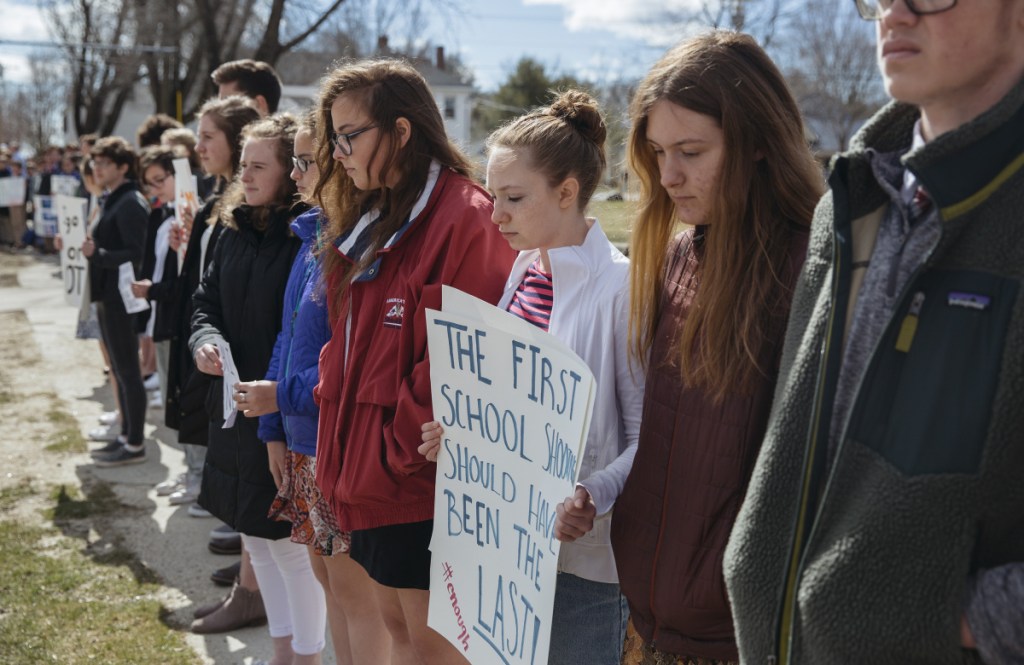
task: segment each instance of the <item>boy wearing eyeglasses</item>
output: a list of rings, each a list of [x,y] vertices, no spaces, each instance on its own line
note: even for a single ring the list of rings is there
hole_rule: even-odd
[[[1024,0],[856,0],[862,18],[876,21],[879,65],[892,102],[875,115],[831,166],[830,189],[816,211],[806,266],[796,289],[773,411],[749,489],[725,555],[725,573],[743,663],[1024,663],[1024,426]]]

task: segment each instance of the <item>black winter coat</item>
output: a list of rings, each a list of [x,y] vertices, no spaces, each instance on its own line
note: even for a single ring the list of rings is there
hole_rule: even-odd
[[[135,181],[127,180],[106,197],[100,216],[92,232],[96,250],[88,260],[90,302],[118,303],[122,301],[118,285],[119,266],[126,262],[132,262],[136,277],[140,273],[146,241],[149,206],[137,188]]]
[[[233,210],[234,228],[226,228],[220,237],[211,262],[193,299],[192,335],[188,343],[192,356],[203,344],[227,341],[241,381],[261,380],[266,374],[281,323],[284,294],[291,267],[301,243],[289,230],[290,221],[307,207],[302,205],[274,211],[265,232],[256,231],[251,221],[253,209],[243,205]],[[222,401],[223,377],[213,377],[208,391],[207,410],[209,417],[208,448],[198,503],[242,534],[271,539],[286,538],[290,533],[290,524],[272,520],[266,515],[278,491],[269,470],[266,446],[257,436],[258,419],[238,415],[232,428],[222,429],[224,417]]]
[[[171,338],[174,332],[174,314],[172,310],[176,300],[174,283],[178,270],[176,253],[172,250],[168,249],[160,279],[151,285],[147,298],[151,303],[151,309],[141,313],[138,318],[139,334],[145,334],[150,316],[156,316],[153,329],[153,341],[165,341]],[[173,208],[161,206],[150,211],[146,245],[141,273],[136,277],[141,280],[145,279],[154,280],[156,267],[156,239],[159,229],[168,218],[173,215]]]
[[[165,425],[178,431],[178,442],[206,446],[209,419],[205,409],[205,400],[211,377],[197,371],[187,343],[191,334],[192,298],[212,257],[223,226],[218,223],[213,225],[204,264],[200,266],[201,254],[201,238],[208,227],[207,221],[214,212],[219,196],[208,200],[202,208],[196,213],[183,264],[174,285],[174,299],[177,304],[173,314],[171,343],[169,357],[168,384],[165,409]]]

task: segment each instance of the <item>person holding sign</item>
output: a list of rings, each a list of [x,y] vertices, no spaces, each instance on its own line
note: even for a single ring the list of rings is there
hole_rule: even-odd
[[[151,197],[160,204],[151,214],[151,227],[156,226],[152,243],[147,243],[152,251],[144,265],[142,278],[131,285],[134,296],[149,299],[153,309],[145,319],[146,325],[144,334],[153,340],[161,395],[167,395],[167,378],[170,354],[170,342],[176,323],[178,265],[176,252],[170,248],[169,238],[172,227],[177,223],[174,212],[175,176],[172,163],[176,156],[175,151],[168,147],[150,146],[141,151],[139,166],[143,182]],[[172,504],[181,503],[190,503],[198,492],[198,486],[191,492],[171,499]],[[154,219],[160,222],[153,224]]]
[[[604,147],[606,128],[595,101],[584,92],[568,91],[558,96],[551,105],[518,118],[493,133],[488,140],[487,186],[495,202],[492,219],[511,247],[520,251],[498,305],[562,340],[588,364],[596,380],[594,415],[580,459],[575,493],[558,506],[555,534],[561,542],[548,663],[572,665],[583,662],[610,665],[619,663],[629,610],[620,592],[610,538],[611,510],[630,470],[637,445],[643,398],[642,372],[630,366],[628,328],[629,300],[629,261],[609,242],[596,219],[585,217],[586,207],[606,166]],[[439,422],[424,424],[421,452],[435,461],[442,441]]]
[[[425,309],[440,309],[442,285],[449,285],[496,303],[514,255],[489,220],[492,208],[488,194],[469,179],[471,164],[446,135],[443,121],[426,81],[412,66],[398,60],[358,62],[330,72],[321,87],[318,105],[318,161],[322,170],[316,191],[330,222],[323,257],[333,335],[320,356],[320,416],[316,464],[317,484],[334,511],[341,529],[352,531],[350,556],[369,572],[392,638],[395,662],[450,663],[457,653],[445,638],[427,627],[431,534],[434,509],[435,466],[418,453],[421,424],[432,418]]]
[[[315,484],[315,457],[319,411],[312,392],[317,383],[319,354],[331,335],[318,256],[326,223],[321,208],[313,208],[292,221],[291,229],[303,241],[286,285],[282,324],[265,380],[238,383],[237,391],[244,396],[243,412],[246,417],[260,417],[259,436],[267,445],[270,467],[279,491],[270,510],[271,517],[291,522],[291,541],[307,545],[314,573],[326,592],[328,619],[338,665],[388,662],[390,638],[382,622],[371,583],[365,571],[348,556],[349,534],[340,531],[331,509]],[[291,177],[295,182],[301,199],[310,204],[320,171],[314,158],[315,111],[306,116],[296,135]]]
[[[723,551],[741,504],[767,423],[793,288],[805,256],[811,215],[823,188],[821,170],[807,147],[799,111],[778,69],[751,37],[732,32],[711,31],[672,48],[649,72],[632,100],[628,158],[642,194],[631,247],[631,327],[634,358],[645,363],[647,376],[643,418],[634,465],[612,515],[612,538],[621,587],[629,602],[631,627],[624,658],[629,665],[736,662],[738,653],[722,569]],[[679,222],[694,228],[676,233]]]
[[[194,297],[193,332],[189,342],[199,371],[214,377],[210,393],[220,396],[229,389],[239,410],[246,409],[247,392],[222,385],[225,367],[217,346],[227,344],[239,377],[252,379],[266,375],[281,324],[285,286],[301,242],[291,234],[289,224],[309,206],[295,201],[295,184],[288,176],[297,126],[293,117],[282,114],[256,122],[244,128],[239,179],[225,192],[220,219],[225,228],[213,251],[213,258]],[[318,665],[325,642],[326,612],[323,591],[313,575],[306,547],[290,541],[290,527],[267,516],[278,490],[268,462],[267,448],[259,437],[256,418],[235,418],[232,426],[225,422],[221,398],[210,403],[208,445],[198,504],[242,534],[262,594],[275,651],[273,663]]]
[[[97,142],[91,153],[94,176],[97,185],[107,192],[99,217],[82,246],[82,252],[88,261],[88,281],[91,301],[95,303],[103,343],[106,348],[118,395],[117,403],[121,413],[121,434],[105,446],[93,452],[97,466],[117,466],[144,462],[146,458],[143,438],[144,434],[146,399],[139,363],[139,344],[134,318],[128,312],[119,287],[119,268],[126,263],[135,271],[140,270],[145,245],[149,210],[148,203],[139,191],[135,179],[136,155],[130,145],[121,137],[106,137]]]
[[[187,343],[191,333],[192,299],[211,257],[223,227],[220,223],[221,195],[237,171],[240,158],[240,139],[242,128],[259,118],[258,112],[250,102],[239,96],[227,99],[207,101],[199,110],[199,141],[197,149],[205,173],[216,179],[215,195],[207,199],[198,211],[185,207],[180,224],[171,226],[168,239],[170,247],[176,251],[181,243],[186,243],[185,258],[179,271],[174,298],[178,303],[174,333],[170,341],[169,363],[165,409],[165,424],[178,432],[178,441],[183,445],[187,470],[184,479],[172,478],[157,486],[158,494],[169,495],[199,488],[206,451],[209,417],[205,409],[210,377],[197,371]],[[255,579],[250,575],[243,575],[242,582],[250,582],[255,593]],[[194,503],[189,509],[191,514],[204,515]]]

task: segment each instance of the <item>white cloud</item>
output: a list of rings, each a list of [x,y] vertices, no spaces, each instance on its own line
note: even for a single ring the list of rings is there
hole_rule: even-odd
[[[626,38],[643,40],[656,45],[669,45],[678,41],[684,36],[677,25],[666,25],[664,17],[676,11],[691,11],[701,6],[701,0],[522,0],[527,5],[548,5],[561,6],[566,12],[565,25],[570,30],[605,30]]]
[[[3,2],[3,19],[0,23],[0,40],[33,41],[49,42],[50,38],[41,9],[36,2],[26,3],[8,1]],[[0,63],[3,67],[4,80],[23,83],[30,78],[27,58],[33,47],[5,44],[0,44],[0,49],[3,53],[0,57]]]
[[[37,3],[18,3],[4,2],[3,15],[3,20],[0,24],[0,39],[46,41],[50,39],[44,18],[41,10]]]

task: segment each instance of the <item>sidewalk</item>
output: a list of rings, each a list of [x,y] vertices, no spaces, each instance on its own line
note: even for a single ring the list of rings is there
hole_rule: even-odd
[[[220,523],[215,519],[194,519],[187,514],[187,506],[170,506],[165,498],[157,497],[153,488],[159,482],[184,471],[183,455],[173,432],[162,425],[164,410],[149,410],[146,434],[147,460],[144,464],[108,469],[96,468],[87,453],[40,454],[38,442],[10,437],[2,445],[5,457],[18,459],[18,464],[36,464],[35,474],[50,483],[88,484],[97,479],[110,484],[121,502],[137,509],[108,521],[111,533],[90,534],[90,540],[117,542],[130,551],[159,576],[166,590],[167,623],[187,633],[187,642],[200,657],[201,662],[221,665],[250,663],[255,659],[269,659],[273,652],[266,626],[244,629],[228,635],[199,636],[187,632],[194,607],[222,598],[227,590],[209,581],[210,572],[236,561],[235,557],[213,555],[207,550],[208,532]],[[1,254],[0,263],[0,313],[23,311],[31,330],[31,340],[26,340],[23,352],[39,356],[31,371],[31,380],[39,383],[39,390],[54,390],[67,411],[74,415],[83,434],[97,426],[97,415],[113,406],[110,387],[102,371],[102,362],[96,341],[74,339],[77,310],[65,303],[55,257]],[[324,663],[335,663],[329,641],[324,653]]]

